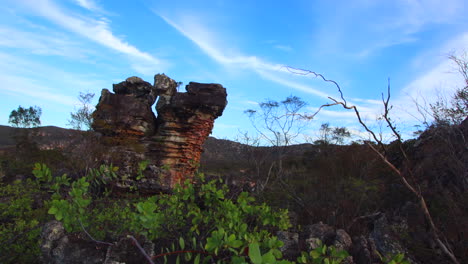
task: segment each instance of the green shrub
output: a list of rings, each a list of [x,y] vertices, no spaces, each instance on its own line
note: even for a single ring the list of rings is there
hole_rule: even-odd
[[[282,259],[281,253],[279,249],[283,243],[273,236],[271,231],[288,229],[289,225],[287,211],[281,210],[274,210],[265,204],[255,204],[255,198],[244,192],[235,197],[229,197],[229,189],[218,181],[205,181],[201,174],[197,185],[188,181],[174,189],[172,194],[162,194],[147,198],[110,200],[107,196],[96,199],[89,192],[89,188],[92,184],[101,183],[99,179],[105,179],[116,172],[117,168],[101,166],[98,170],[91,170],[90,174],[73,182],[68,193],[54,189],[55,193],[50,200],[48,213],[54,215],[55,219],[62,222],[67,232],[81,232],[84,228],[92,235],[98,239],[116,239],[120,234],[131,232],[137,235],[143,235],[152,240],[162,239],[168,241],[167,245],[176,248],[186,246],[180,241],[191,241],[192,253],[184,255],[186,259],[202,260],[206,261],[211,258],[218,260],[229,260],[235,263],[242,263],[253,256],[258,260],[252,263],[261,263],[256,253],[246,253],[258,245],[264,263],[273,263],[272,259]],[[35,167],[35,175],[41,181],[51,181],[50,171],[44,165]],[[68,183],[65,179],[59,177],[60,181]],[[144,169],[146,164],[142,164],[140,170]]]
[[[44,195],[43,191],[40,190],[38,182],[29,179],[25,181],[16,181],[9,185],[0,185],[0,263],[33,263],[37,262],[40,252],[39,248],[41,224],[45,222],[48,218],[46,207],[42,207],[35,204],[35,200]]]
[[[280,248],[284,244],[273,233],[278,230],[285,230],[290,227],[287,210],[275,210],[265,204],[256,203],[255,198],[244,192],[234,196],[224,184],[217,180],[206,181],[202,175],[197,179],[198,183],[194,184],[188,181],[174,189],[172,194],[162,194],[150,197],[124,198],[116,199],[106,194],[101,197],[90,194],[90,187],[104,179],[113,178],[118,168],[110,166],[102,166],[97,170],[92,170],[89,175],[71,182],[66,174],[54,177],[48,167],[43,164],[36,163],[33,170],[34,180],[18,181],[10,185],[0,185],[0,223],[1,263],[38,263],[41,226],[50,219],[49,215],[62,222],[67,232],[87,232],[97,239],[114,241],[124,234],[142,235],[162,246],[161,252],[152,259],[163,258],[167,262],[168,258],[174,258],[178,264],[182,259],[190,263],[206,263],[211,262],[222,263],[285,264],[293,262],[282,259]],[[348,256],[347,252],[320,244],[318,248],[309,253],[302,253],[298,263],[339,263]],[[392,264],[406,263],[401,254],[387,260]],[[42,205],[35,204],[38,195],[46,200]]]
[[[343,262],[349,255],[345,250],[340,250],[332,246],[328,246],[322,243],[322,241],[318,240],[318,247],[314,249],[308,253],[302,252],[300,257],[297,258],[298,263],[329,264],[338,264]]]

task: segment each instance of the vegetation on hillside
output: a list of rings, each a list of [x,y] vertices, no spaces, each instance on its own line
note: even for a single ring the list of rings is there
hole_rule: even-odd
[[[280,249],[284,245],[275,235],[277,231],[291,229],[289,215],[296,216],[294,229],[299,230],[300,226],[321,221],[356,235],[368,234],[373,224],[371,217],[377,212],[385,212],[396,224],[390,226],[396,238],[408,248],[411,256],[423,263],[460,262],[467,258],[464,223],[468,222],[466,188],[466,141],[460,123],[465,120],[468,107],[468,83],[466,63],[453,59],[465,74],[466,86],[458,90],[449,102],[440,101],[431,106],[434,122],[428,125],[417,140],[403,141],[390,117],[389,95],[383,101],[385,111],[382,117],[394,133],[396,140],[389,144],[384,143],[360,118],[358,109],[349,105],[343,97],[326,106],[340,105],[355,112],[362,125],[373,137],[373,141],[344,145],[350,133],[345,127],[332,128],[325,122],[321,128],[322,138],[313,145],[291,146],[303,127],[303,121],[310,121],[315,115],[308,116],[299,112],[306,103],[294,95],[279,102],[271,100],[260,104],[260,110],[247,111],[261,138],[253,138],[244,133],[244,140],[258,146],[245,149],[241,159],[225,161],[230,165],[202,164],[201,169],[212,177],[205,177],[201,172],[194,182],[185,182],[174,189],[171,194],[163,193],[149,197],[139,193],[137,187],[127,194],[117,193],[115,189],[116,173],[120,169],[110,164],[97,165],[91,154],[80,161],[59,150],[41,150],[34,140],[34,134],[17,137],[15,149],[0,156],[0,242],[0,263],[40,263],[40,233],[45,223],[54,220],[60,221],[69,235],[76,234],[102,246],[112,244],[124,235],[133,238],[136,244],[146,238],[158,245],[160,251],[151,255],[135,247],[135,251],[145,256],[148,262],[227,263],[342,263],[349,253],[323,243],[311,251],[302,253],[298,259],[284,259]],[[10,115],[11,123],[18,127],[33,127],[40,124],[40,108],[19,108]],[[246,175],[250,193],[238,188],[229,188],[220,179],[211,180],[216,173],[222,178],[231,173],[236,177]],[[77,130],[88,126],[90,109],[85,108],[78,111],[73,117]],[[382,263],[408,263],[403,254],[399,253],[391,256],[382,256]],[[143,179],[147,164],[144,160],[137,167],[137,180]],[[259,147],[259,140],[269,141],[273,147]],[[82,96],[84,107],[91,97]],[[428,241],[435,241],[437,245],[428,245]]]

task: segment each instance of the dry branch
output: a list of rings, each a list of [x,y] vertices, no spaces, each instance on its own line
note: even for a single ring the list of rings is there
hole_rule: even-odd
[[[348,105],[348,103],[345,99],[340,85],[334,80],[327,79],[321,74],[312,71],[290,67],[286,67],[287,70],[292,73],[302,75],[307,75],[311,74],[325,81],[334,84],[338,90],[342,101],[330,97],[328,98],[334,102],[332,103],[322,105],[319,110],[325,107],[335,105],[341,105],[343,108],[354,111],[361,126],[371,135],[373,139],[381,149],[380,152],[375,146],[368,141],[367,144],[380,158],[389,168],[397,174],[407,189],[416,196],[425,217],[429,224],[431,234],[438,245],[447,257],[449,257],[454,264],[459,264],[458,260],[447,244],[442,241],[442,236],[446,242],[447,241],[442,233],[437,228],[429,211],[424,197],[421,192],[420,188],[414,178],[410,168],[408,168],[408,175],[414,180],[413,184],[409,183],[405,174],[391,162],[387,159],[387,153],[385,144],[377,136],[366,124],[362,119],[359,111],[355,105]],[[399,145],[399,149],[405,161],[409,164],[409,159],[403,147],[401,135],[396,128],[389,116],[389,112],[391,108],[390,104],[390,83],[388,82],[387,94],[386,98],[382,93],[382,100],[384,107],[384,112],[382,117],[396,138]]]

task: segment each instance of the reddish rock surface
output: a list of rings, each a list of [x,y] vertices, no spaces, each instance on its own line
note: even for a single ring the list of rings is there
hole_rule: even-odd
[[[104,89],[94,114],[93,129],[102,134],[107,141],[114,145],[109,152],[115,154],[112,162],[124,169],[123,174],[132,174],[130,168],[140,161],[149,160],[149,165],[144,178],[139,180],[131,179],[126,182],[119,181],[119,187],[139,186],[147,192],[171,189],[177,184],[193,177],[199,163],[203,144],[213,129],[214,120],[221,115],[227,103],[227,96],[226,89],[219,84],[206,84],[190,82],[186,87],[187,92],[177,92],[177,83],[162,73],[155,76],[155,82],[153,86],[137,77],[130,77],[124,82],[114,85],[114,94]],[[157,118],[151,110],[151,106],[158,99],[156,109]]]

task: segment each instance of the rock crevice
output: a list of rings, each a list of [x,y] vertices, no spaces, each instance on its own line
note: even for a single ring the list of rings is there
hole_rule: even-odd
[[[222,115],[223,111],[227,104],[227,95],[226,90],[221,84],[209,84],[190,82],[186,87],[186,92],[177,92],[177,82],[163,74],[157,74],[154,78],[154,86],[137,77],[130,77],[126,81],[113,85],[114,94],[103,88],[96,110],[93,114],[93,129],[101,134],[109,143],[121,142],[120,146],[113,146],[113,153],[126,153],[124,167],[131,167],[129,163],[135,162],[135,159],[148,160],[149,164],[145,179],[141,182],[133,183],[148,186],[159,186],[163,189],[170,189],[184,180],[192,177],[199,163],[203,144],[211,132],[216,118]],[[152,105],[156,102],[156,116],[151,109]],[[132,153],[135,148],[139,149],[139,153]],[[120,188],[128,184],[120,182]]]

